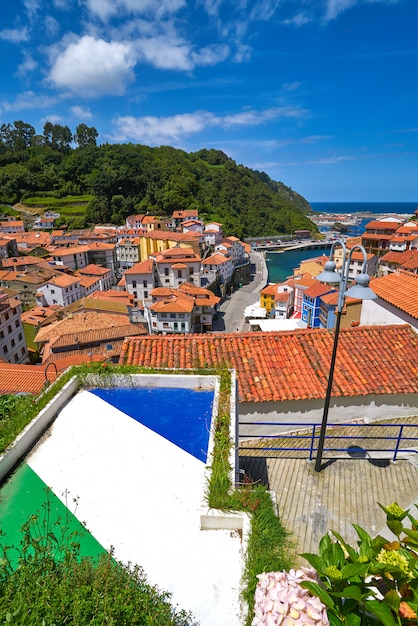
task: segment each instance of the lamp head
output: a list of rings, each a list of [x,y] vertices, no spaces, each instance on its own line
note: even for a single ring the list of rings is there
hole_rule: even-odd
[[[361,273],[356,276],[355,283],[343,295],[362,300],[370,300],[375,299],[378,297],[369,286],[370,278],[368,274],[364,273]]]
[[[339,283],[341,280],[341,276],[335,271],[336,267],[335,261],[329,259],[324,266],[324,270],[315,278],[319,281],[325,283]]]

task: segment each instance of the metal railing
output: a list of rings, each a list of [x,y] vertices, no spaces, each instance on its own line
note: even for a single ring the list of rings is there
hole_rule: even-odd
[[[324,453],[329,453],[328,458],[334,459],[351,457],[359,459],[376,454],[380,458],[396,461],[399,453],[418,454],[418,419],[416,423],[352,423],[328,424],[325,439]],[[245,452],[264,452],[263,456],[302,457],[308,456],[309,460],[315,459],[321,425],[317,423],[283,422],[253,422],[239,421],[240,431],[243,427],[248,426],[260,428],[264,427],[275,428],[286,428],[287,432],[278,432],[273,435],[251,434],[239,435],[239,454],[245,457]],[[369,447],[369,442],[373,442],[373,447]],[[380,448],[375,446],[380,442]]]

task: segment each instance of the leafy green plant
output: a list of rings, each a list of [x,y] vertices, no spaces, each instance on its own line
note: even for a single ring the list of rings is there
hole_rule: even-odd
[[[396,502],[387,507],[378,504],[386,514],[387,527],[396,535],[395,541],[379,536],[373,538],[360,526],[353,524],[358,536],[357,547],[350,546],[336,531],[332,531],[333,540],[329,534],[323,537],[319,546],[319,554],[306,553],[302,555],[316,570],[320,579],[320,583],[302,581],[301,585],[319,598],[327,607],[329,619],[332,626],[342,625],[357,626],[384,624],[388,626],[417,624],[418,607],[418,520],[413,518],[408,510],[403,510]],[[403,521],[407,519],[411,524],[411,528],[405,527]]]

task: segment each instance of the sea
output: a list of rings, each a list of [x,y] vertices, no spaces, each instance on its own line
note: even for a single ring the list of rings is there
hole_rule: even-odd
[[[342,214],[350,214],[359,219],[359,224],[349,228],[347,235],[351,236],[360,236],[365,230],[365,225],[373,218],[379,218],[392,215],[406,218],[413,215],[418,207],[418,202],[311,202],[311,208],[317,213]],[[298,267],[301,261],[316,256],[315,252],[311,250],[280,252],[267,252],[266,257],[268,272],[268,281],[274,283],[278,283],[284,281],[293,274],[294,269]],[[327,249],[317,252],[327,254]]]

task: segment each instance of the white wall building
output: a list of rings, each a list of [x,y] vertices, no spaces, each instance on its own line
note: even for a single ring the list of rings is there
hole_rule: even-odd
[[[62,274],[51,279],[39,287],[36,297],[38,306],[46,306],[57,305],[66,306],[80,299],[81,297],[80,278],[71,276],[66,274]]]
[[[126,290],[133,296],[134,302],[134,307],[140,306],[145,302],[151,300],[151,292],[157,285],[157,277],[153,259],[146,259],[146,260],[136,264],[124,272]]]
[[[187,282],[200,286],[200,278],[201,260],[200,256],[196,254],[192,248],[185,248],[175,247],[164,251],[154,257],[158,276],[158,281],[159,285],[165,287],[178,288],[182,283]]]
[[[23,310],[22,303],[18,298],[12,297],[8,297],[6,293],[0,291],[0,357],[8,362],[22,364],[29,362],[27,347],[22,324],[21,317]]]

